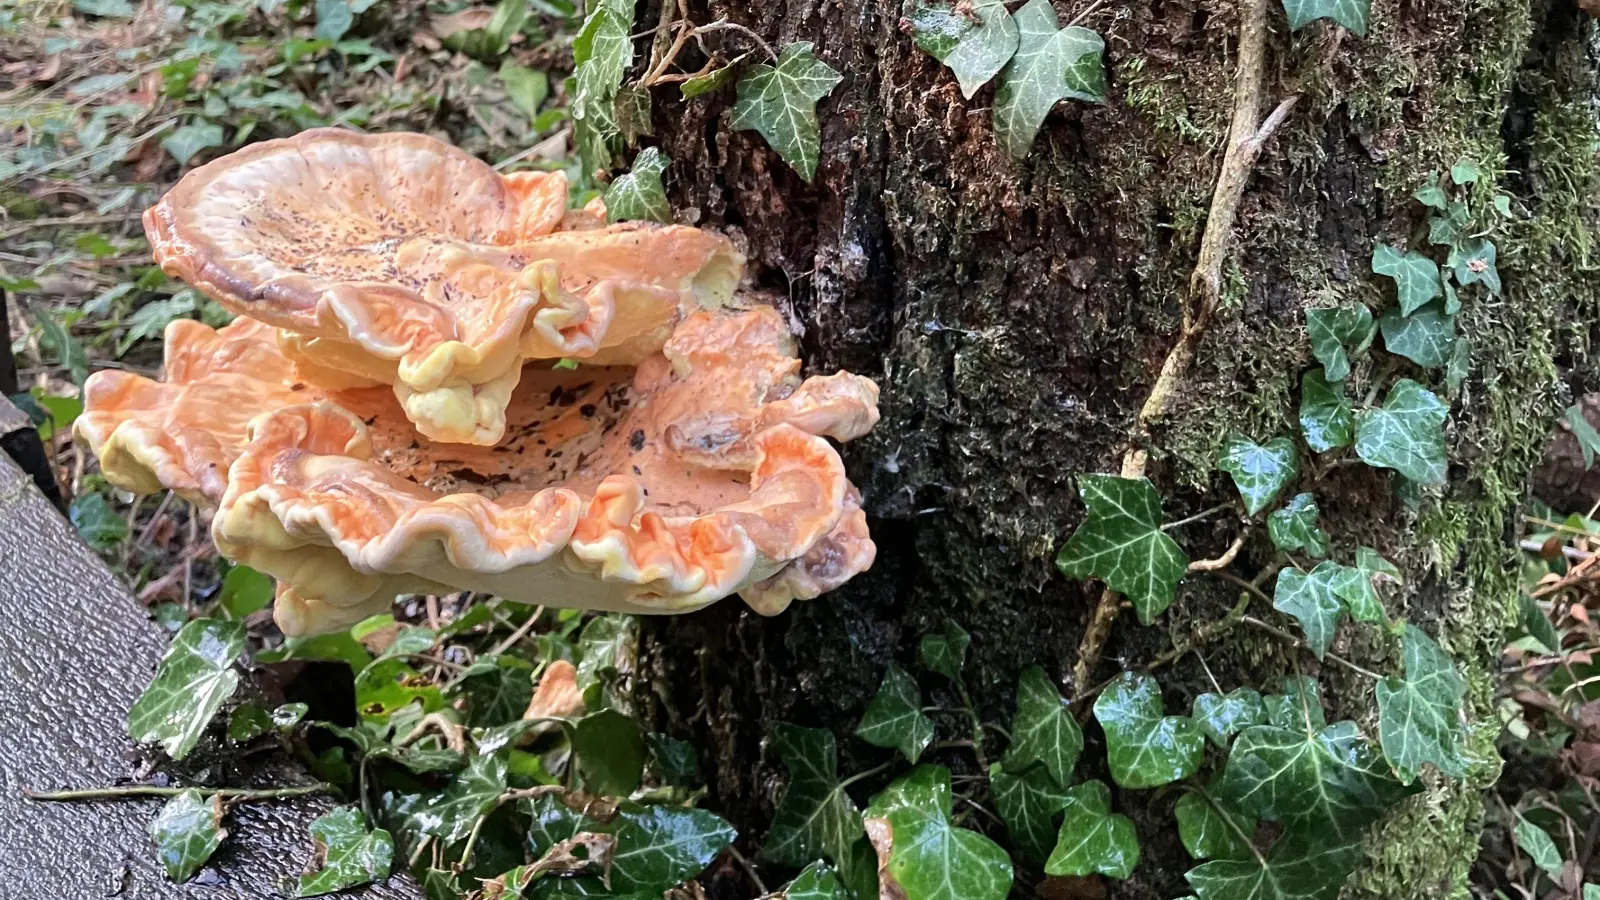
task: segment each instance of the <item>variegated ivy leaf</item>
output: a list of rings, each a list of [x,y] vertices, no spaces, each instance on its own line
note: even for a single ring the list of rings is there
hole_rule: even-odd
[[[1291,568],[1283,570],[1278,576],[1274,596],[1274,608],[1297,619],[1305,635],[1306,643],[1320,661],[1323,657],[1346,610],[1334,590],[1334,582],[1341,567],[1330,561],[1325,561],[1307,574]]]
[[[908,18],[912,34],[917,46],[947,65],[955,75],[964,97],[969,99],[1004,67],[1018,48],[1018,26],[1001,0],[971,0],[959,9],[919,3]]]
[[[1380,244],[1375,248],[1371,266],[1374,273],[1391,277],[1396,283],[1399,306],[1402,315],[1409,315],[1443,293],[1440,268],[1433,260],[1422,254],[1414,251],[1403,253],[1385,244]]]
[[[977,832],[952,825],[949,770],[934,766],[920,766],[897,779],[875,797],[864,814],[868,820],[882,820],[888,827],[888,848],[879,847],[881,874],[898,885],[906,900],[1004,900],[1011,889],[1013,874],[1010,856],[990,839]]]
[[[1320,688],[1315,680],[1305,676],[1289,676],[1282,679],[1279,693],[1263,696],[1263,702],[1267,712],[1267,724],[1281,728],[1313,732],[1321,730],[1326,724],[1320,697]]]
[[[1430,638],[1414,625],[1407,625],[1402,638],[1402,659],[1405,675],[1385,678],[1377,687],[1380,741],[1385,755],[1406,783],[1412,782],[1425,763],[1431,763],[1448,775],[1459,777],[1466,773],[1461,749],[1464,740],[1461,707],[1466,687],[1449,656]]]
[[[643,150],[636,156],[631,170],[613,181],[604,194],[607,221],[613,223],[629,220],[640,220],[670,223],[671,214],[661,177],[670,162],[655,146]]]
[[[1330,844],[1359,840],[1365,827],[1403,797],[1415,791],[1393,779],[1384,760],[1362,736],[1353,722],[1343,720],[1316,731],[1263,726],[1248,728],[1237,737],[1216,790],[1221,799],[1246,813],[1318,836]]]
[[[506,788],[507,763],[497,756],[473,756],[463,771],[457,774],[443,791],[426,797],[415,811],[415,819],[422,831],[449,843],[466,839],[479,819],[494,809]]]
[[[1035,763],[1042,763],[1058,785],[1069,785],[1073,770],[1083,747],[1082,733],[1065,700],[1040,665],[1030,665],[1019,676],[1016,712],[1011,725],[1012,742],[1001,761],[1007,772],[1022,772]]]
[[[1001,76],[995,98],[994,127],[1001,145],[1012,157],[1025,158],[1045,118],[1058,101],[1068,97],[1096,103],[1104,100],[1105,84],[1102,56],[1105,41],[1095,32],[1075,25],[1060,30],[1051,0],[1031,0],[1014,14],[1018,35],[1017,49]]]
[[[1247,727],[1266,723],[1266,708],[1261,694],[1252,687],[1240,687],[1226,694],[1204,693],[1196,697],[1193,704],[1192,717],[1197,725],[1216,746],[1225,750],[1232,736]]]
[[[1317,524],[1320,511],[1311,493],[1300,493],[1293,498],[1283,507],[1270,514],[1267,523],[1269,536],[1274,545],[1281,550],[1291,553],[1303,550],[1314,558],[1326,557],[1328,553],[1328,536]]]
[[[1087,507],[1087,518],[1058,553],[1055,565],[1071,579],[1100,578],[1113,590],[1123,594],[1131,601],[1141,623],[1148,624],[1170,605],[1190,561],[1175,541],[1161,529],[1161,503],[1153,486],[1145,478],[1129,479],[1100,474],[1086,474],[1079,477],[1079,492]]]
[[[966,652],[970,643],[970,635],[953,620],[946,619],[941,634],[924,634],[919,643],[919,658],[925,667],[954,681],[958,680],[965,663]]]
[[[815,107],[843,78],[839,73],[815,56],[811,42],[796,42],[783,47],[775,66],[763,64],[750,67],[740,79],[730,125],[736,130],[756,130],[777,153],[809,183],[814,177],[820,153],[820,128]]]
[[[1254,516],[1271,504],[1298,472],[1297,456],[1293,443],[1287,438],[1276,438],[1263,445],[1259,445],[1236,433],[1228,436],[1223,443],[1217,465],[1219,469],[1231,475],[1244,502],[1247,513]]]
[[[1054,818],[1067,804],[1067,794],[1042,765],[1035,765],[1021,774],[1006,773],[998,762],[990,768],[990,787],[997,812],[1006,825],[1011,845],[1029,864],[1040,865],[1045,861],[1058,838]]]
[[[1299,419],[1306,442],[1313,451],[1319,453],[1350,445],[1354,436],[1354,415],[1345,394],[1343,381],[1328,381],[1324,369],[1314,369],[1307,372],[1302,380]]]
[[[1252,854],[1251,846],[1243,835],[1253,835],[1257,824],[1254,819],[1236,810],[1226,814],[1219,808],[1220,800],[1199,791],[1192,791],[1183,795],[1177,802],[1174,810],[1182,843],[1189,854],[1196,859],[1249,859]]]
[[[836,874],[826,865],[819,860],[807,866],[801,873],[782,890],[781,895],[785,900],[847,900],[847,896]]]
[[[1068,790],[1065,814],[1056,845],[1045,865],[1046,874],[1056,876],[1086,876],[1096,874],[1118,879],[1127,879],[1138,862],[1139,848],[1137,834],[1131,820],[1124,815],[1110,813],[1110,791],[1101,781],[1087,781]]]
[[[1359,843],[1329,841],[1314,835],[1291,833],[1279,838],[1264,857],[1248,856],[1242,859],[1221,859],[1208,862],[1184,874],[1198,900],[1334,900],[1362,857]]]
[[[1444,210],[1449,202],[1447,194],[1438,183],[1430,182],[1414,192],[1413,197],[1427,207],[1439,210]]]
[[[1314,356],[1323,364],[1328,381],[1341,382],[1348,376],[1350,369],[1350,354],[1361,354],[1370,344],[1375,331],[1371,311],[1363,304],[1351,302],[1337,307],[1306,310],[1306,326]]]
[[[1365,36],[1368,22],[1370,0],[1284,0],[1284,7],[1289,19],[1291,30],[1298,30],[1316,19],[1329,18],[1360,36]]]
[[[157,849],[157,854],[170,880],[179,883],[187,881],[210,858],[228,832],[221,826],[223,809],[220,796],[204,794],[196,789],[187,789],[173,796],[148,826],[148,831]]]
[[[915,764],[920,754],[933,739],[935,725],[921,712],[921,694],[915,680],[897,664],[890,663],[877,693],[868,706],[855,732],[858,737],[876,746],[898,749],[910,763]]]
[[[367,819],[357,807],[351,806],[337,808],[315,819],[309,827],[315,846],[314,860],[316,871],[301,875],[296,895],[302,897],[316,896],[383,879],[389,875],[394,851],[392,836],[384,829],[369,829]]]
[[[1446,478],[1446,450],[1442,428],[1449,409],[1438,397],[1410,379],[1400,379],[1390,389],[1382,407],[1363,410],[1357,414],[1355,448],[1361,459],[1371,466],[1394,469],[1409,480],[1425,485],[1445,484]]]
[[[128,722],[130,737],[142,743],[160,742],[166,753],[175,760],[182,759],[193,749],[209,722],[237,688],[239,677],[232,666],[245,647],[245,631],[242,623],[196,618],[183,626],[167,649],[152,681],[131,707]]]
[[[1446,365],[1449,360],[1455,336],[1455,317],[1444,312],[1441,304],[1431,303],[1409,315],[1402,315],[1396,310],[1390,310],[1379,320],[1387,351],[1409,359],[1424,368],[1434,368]]]
[[[1353,618],[1362,622],[1380,624],[1387,622],[1387,615],[1375,585],[1376,579],[1386,575],[1380,571],[1364,567],[1358,555],[1358,565],[1353,567],[1339,566],[1333,581],[1334,592],[1345,603]],[[1373,554],[1377,561],[1388,567],[1387,562]]]
[[[610,168],[612,142],[622,134],[616,118],[615,102],[624,74],[632,60],[632,43],[629,37],[634,19],[634,4],[625,0],[601,0],[593,4],[573,42],[574,72],[570,108],[575,130],[574,136],[586,178],[595,171]]]
[[[1105,733],[1109,768],[1116,783],[1125,788],[1150,788],[1180,780],[1194,773],[1201,760],[1205,738],[1194,721],[1186,717],[1164,715],[1158,683],[1148,675],[1125,673],[1096,699],[1093,710]]]
[[[1441,213],[1429,218],[1429,242],[1436,245],[1453,246],[1471,223],[1471,215],[1466,203],[1457,200],[1449,201],[1441,209]]]
[[[852,846],[864,834],[860,814],[838,780],[836,742],[831,731],[776,723],[771,730],[771,741],[789,772],[789,783],[773,815],[771,827],[761,850],[763,858],[782,865],[801,866],[821,858],[831,859],[837,864],[848,857]]]
[[[1553,880],[1563,875],[1564,862],[1554,841],[1545,830],[1519,816],[1513,832],[1515,842],[1539,868],[1545,871]]]
[[[1356,559],[1356,566],[1365,571],[1375,580],[1387,579],[1397,584],[1405,583],[1402,572],[1396,566],[1370,547],[1361,546],[1357,548]]]
[[[1496,265],[1497,250],[1494,242],[1478,238],[1451,249],[1450,260],[1457,283],[1463,286],[1479,283],[1483,284],[1495,295],[1501,294],[1502,284]]]

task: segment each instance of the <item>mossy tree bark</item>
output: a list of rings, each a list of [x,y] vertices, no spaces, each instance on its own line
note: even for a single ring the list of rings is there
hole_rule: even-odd
[[[783,779],[761,742],[767,722],[783,720],[850,732],[889,661],[913,664],[917,637],[951,617],[974,635],[967,678],[986,720],[1008,721],[1017,671],[1040,662],[1067,690],[1078,646],[1100,585],[1068,582],[1051,565],[1055,551],[1084,517],[1073,476],[1118,471],[1138,412],[1175,340],[1231,117],[1239,11],[1231,0],[1106,3],[1083,22],[1106,36],[1107,102],[1059,105],[1024,161],[1005,156],[991,128],[992,87],[964,102],[951,75],[901,33],[899,1],[693,0],[695,22],[726,16],[778,45],[808,39],[845,80],[820,106],[823,158],[808,186],[753,134],[728,128],[732,88],[687,103],[658,90],[654,138],[674,160],[668,183],[683,217],[741,235],[761,282],[790,298],[810,370],[847,369],[879,379],[884,417],[874,434],[845,448],[880,550],[877,566],[839,591],[766,620],[732,602],[646,627],[644,684],[659,724],[701,746],[714,803],[758,843]],[[1231,428],[1259,440],[1295,433],[1299,378],[1312,362],[1301,310],[1353,299],[1382,308],[1384,284],[1368,273],[1374,242],[1406,243],[1425,218],[1410,192],[1465,156],[1490,173],[1474,190],[1478,202],[1509,192],[1514,215],[1496,231],[1505,296],[1467,303],[1458,326],[1474,346],[1470,378],[1452,399],[1450,484],[1412,513],[1397,500],[1385,471],[1338,465],[1316,488],[1325,526],[1344,556],[1363,543],[1401,563],[1409,582],[1388,610],[1437,634],[1469,675],[1471,712],[1487,720],[1501,630],[1514,608],[1516,507],[1550,424],[1575,391],[1595,387],[1590,353],[1600,301],[1591,234],[1597,224],[1595,24],[1570,0],[1375,0],[1366,39],[1322,21],[1291,36],[1279,5],[1272,2],[1263,113],[1293,93],[1301,99],[1253,169],[1229,244],[1220,308],[1168,413],[1152,427],[1147,471],[1176,519],[1227,499],[1233,487],[1214,470],[1215,448]],[[1437,782],[1379,826],[1351,895],[1394,897],[1463,892],[1491,765],[1467,782]],[[1225,689],[1316,669],[1315,661],[1264,635],[1238,631],[1163,673],[1169,709],[1182,709],[1211,684],[1200,657]],[[1148,629],[1123,615],[1093,678],[1147,661],[1238,601],[1237,588],[1210,576],[1190,575],[1169,613]],[[1171,821],[1172,794],[1133,792],[1116,800],[1138,823],[1146,860],[1112,897],[1176,897],[1187,862]],[[1372,716],[1368,684],[1332,667],[1319,672],[1333,715]],[[1195,560],[1220,554],[1243,527],[1231,514],[1183,527],[1178,537]],[[1388,643],[1347,626],[1337,648],[1376,667],[1394,663]],[[1272,555],[1258,527],[1231,570],[1250,578]],[[1353,396],[1398,371],[1439,387],[1441,374],[1367,367],[1354,373]],[[863,770],[887,754],[842,736],[842,769]],[[720,897],[752,893],[733,869],[713,885]],[[940,707],[956,705],[936,675],[921,682]],[[972,754],[953,750],[936,761],[972,771]],[[1492,755],[1493,725],[1475,731],[1474,750]],[[718,32],[732,54],[748,49],[733,32]],[[953,714],[940,727],[953,737],[969,729]],[[658,3],[641,5],[638,22],[657,22]],[[1090,5],[1056,3],[1064,22]]]

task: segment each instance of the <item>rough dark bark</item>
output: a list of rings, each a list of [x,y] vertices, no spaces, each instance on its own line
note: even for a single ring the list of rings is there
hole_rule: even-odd
[[[952,617],[974,634],[969,679],[986,719],[1005,722],[1018,669],[1039,662],[1065,685],[1097,587],[1055,574],[1051,557],[1082,517],[1073,475],[1117,471],[1135,416],[1172,344],[1229,123],[1237,15],[1229,0],[1108,4],[1085,21],[1107,37],[1108,102],[1058,106],[1025,161],[1005,157],[991,133],[992,88],[964,102],[951,75],[900,32],[901,3],[695,0],[689,7],[696,22],[727,15],[778,44],[807,39],[846,79],[822,104],[823,156],[814,185],[806,185],[752,134],[728,129],[732,88],[693,102],[657,97],[656,138],[674,161],[669,184],[683,217],[739,234],[763,285],[788,293],[811,370],[868,373],[883,385],[883,421],[871,436],[845,449],[880,548],[878,565],[842,590],[767,621],[731,602],[647,628],[645,681],[659,722],[704,747],[714,804],[758,840],[782,782],[761,744],[765,723],[780,719],[849,733],[889,660],[913,661],[917,636]],[[1452,485],[1415,515],[1402,509],[1382,472],[1348,466],[1329,476],[1318,497],[1337,546],[1373,545],[1405,567],[1411,585],[1392,611],[1439,633],[1468,669],[1474,708],[1488,710],[1499,630],[1515,598],[1510,553],[1523,481],[1557,412],[1592,375],[1589,348],[1600,299],[1588,246],[1596,218],[1593,23],[1570,2],[1376,0],[1366,40],[1321,22],[1293,36],[1273,3],[1266,102],[1303,95],[1247,184],[1223,287],[1223,305],[1173,410],[1154,430],[1149,473],[1176,518],[1226,496],[1210,461],[1230,427],[1262,439],[1294,430],[1298,378],[1312,363],[1300,313],[1307,306],[1379,296],[1367,268],[1374,241],[1404,242],[1424,218],[1409,193],[1462,156],[1475,159],[1515,196],[1517,217],[1499,237],[1505,300],[1468,306],[1460,328],[1474,340],[1473,375],[1452,406]],[[1372,897],[1460,891],[1476,845],[1477,784],[1439,785],[1395,815],[1352,890]],[[1157,628],[1119,621],[1095,678],[1154,657],[1195,622],[1219,617],[1238,595],[1217,580],[1191,576]],[[1172,796],[1119,797],[1138,823],[1148,862],[1113,897],[1175,897],[1187,862],[1170,824]],[[1271,640],[1250,636],[1207,649],[1206,662],[1226,688],[1295,671],[1296,657]],[[1192,655],[1164,676],[1169,708],[1184,708],[1209,682]],[[1240,527],[1227,518],[1187,528],[1182,537],[1193,558],[1217,555]],[[1365,713],[1364,689],[1322,672],[1335,711]],[[887,755],[844,739],[843,768],[860,770]],[[1234,568],[1248,576],[1269,554],[1256,534]],[[728,897],[751,893],[731,868],[716,888]],[[941,706],[952,703],[933,675],[922,682]],[[970,770],[970,754],[942,754],[937,761]],[[1089,5],[1057,3],[1063,22]],[[641,5],[639,22],[656,22],[657,3]]]

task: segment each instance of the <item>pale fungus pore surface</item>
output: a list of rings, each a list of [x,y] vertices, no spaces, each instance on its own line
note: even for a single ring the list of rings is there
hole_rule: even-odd
[[[686,312],[727,302],[742,273],[743,258],[723,236],[686,226],[633,223],[604,226],[603,207],[566,211],[568,183],[560,171],[500,174],[474,156],[420,134],[366,135],[340,129],[313,129],[291,138],[257,143],[192,171],[144,216],[146,231],[163,270],[192,284],[230,309],[278,328],[284,355],[327,388],[388,384],[418,431],[431,440],[494,445],[506,431],[505,409],[526,360],[570,358],[598,364],[634,364],[658,350]]]
[[[603,209],[564,210],[566,187],[546,198],[547,179],[506,178],[441,143],[410,134],[367,139],[326,129],[293,138],[336,214],[307,213],[305,221],[359,220],[356,187],[384,196],[388,214],[346,227],[347,271],[297,244],[313,240],[292,221],[274,202],[310,204],[308,194],[235,191],[233,216],[282,242],[270,251],[213,207],[211,188],[180,186],[147,216],[163,264],[244,314],[219,330],[185,319],[168,327],[163,381],[114,370],[91,375],[76,435],[97,454],[109,481],[140,493],[170,487],[193,501],[216,505],[211,534],[222,554],[277,578],[277,623],[290,636],[335,630],[387,609],[397,595],[472,590],[553,606],[639,613],[685,613],[737,592],[763,615],[831,589],[871,565],[875,552],[857,494],[832,443],[866,434],[878,420],[876,384],[848,372],[802,379],[794,342],[777,310],[733,289],[742,262],[723,238],[696,229],[603,225]],[[465,379],[495,439],[440,440],[427,398],[457,382],[418,380],[411,361],[443,355],[453,379]],[[491,273],[459,277],[465,268],[406,269],[392,245],[457,242]],[[207,178],[224,182],[285,151],[251,147]],[[534,320],[576,297],[588,317],[547,329]],[[537,295],[531,316],[520,306],[499,321],[508,284]],[[462,196],[483,209],[472,222],[450,220],[443,198]],[[509,334],[503,372],[486,366],[502,331]],[[440,302],[407,320],[434,287]],[[403,352],[375,351],[398,333]]]

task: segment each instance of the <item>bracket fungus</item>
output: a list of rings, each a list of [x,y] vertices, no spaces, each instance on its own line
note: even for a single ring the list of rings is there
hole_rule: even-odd
[[[221,554],[277,578],[276,621],[290,636],[332,631],[384,610],[400,594],[471,590],[555,606],[639,613],[687,613],[736,592],[763,615],[829,590],[871,565],[875,552],[856,493],[832,444],[865,434],[877,422],[877,385],[849,372],[802,379],[794,342],[777,310],[738,288],[744,261],[724,237],[690,227],[601,223],[595,209],[565,213],[566,183],[559,173],[501,175],[464,153],[420,134],[368,136],[325,128],[247,148],[188,174],[145,218],[160,263],[239,315],[220,330],[182,319],[166,331],[164,381],[112,369],[91,375],[76,430],[114,484],[139,493],[167,488],[216,508],[211,532]]]

